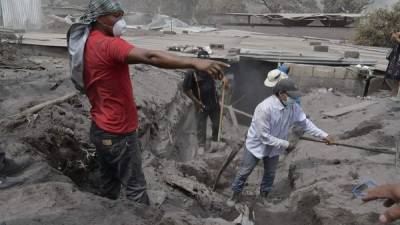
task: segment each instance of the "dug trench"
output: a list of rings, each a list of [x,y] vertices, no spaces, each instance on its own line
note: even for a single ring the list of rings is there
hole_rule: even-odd
[[[397,176],[398,170],[393,167],[393,159],[385,155],[379,155],[301,141],[294,152],[281,158],[274,189],[267,201],[258,200],[258,191],[263,169],[261,163],[252,174],[247,182],[241,203],[230,209],[225,203],[231,193],[230,184],[240,164],[241,151],[223,173],[216,192],[210,191],[217,172],[231,150],[242,147],[246,126],[233,127],[228,115],[224,120],[223,139],[226,143],[221,149],[192,157],[197,146],[192,105],[181,91],[182,71],[168,71],[146,66],[135,66],[131,68],[135,95],[140,117],[139,133],[142,149],[143,167],[147,180],[152,206],[146,207],[129,202],[122,197],[115,202],[98,196],[99,178],[95,150],[89,139],[90,115],[88,102],[85,96],[77,95],[57,104],[50,105],[24,119],[16,120],[11,116],[40,103],[63,96],[75,90],[69,81],[66,69],[67,61],[61,58],[31,57],[26,60],[38,67],[5,69],[0,71],[1,117],[0,147],[12,158],[30,156],[35,163],[18,176],[25,178],[23,185],[0,191],[0,223],[11,224],[162,224],[166,225],[195,224],[302,224],[306,225],[335,224],[373,224],[377,221],[376,204],[360,205],[360,201],[352,197],[351,188],[366,179],[373,179],[378,183],[384,183]],[[380,102],[367,109],[347,114],[339,118],[324,118],[319,106],[331,102],[332,107],[325,110],[333,110],[336,103],[351,104],[362,101],[354,97],[327,91],[313,90],[303,98],[304,108],[317,125],[337,136],[346,134],[344,141],[353,143],[355,139],[366,144],[381,144],[383,137],[394,142],[399,134],[395,121],[400,118],[400,112],[392,110],[393,106],[381,96],[374,97]],[[362,127],[363,121],[372,121],[370,126]],[[13,63],[23,65],[24,61]],[[391,113],[389,118],[386,111]]]

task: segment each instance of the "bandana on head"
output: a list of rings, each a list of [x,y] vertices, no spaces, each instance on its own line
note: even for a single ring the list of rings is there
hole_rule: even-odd
[[[81,18],[80,16],[79,22],[83,24],[90,24],[96,21],[99,16],[101,16],[116,12],[123,11],[121,4],[116,0],[90,0],[89,5],[84,14]]]
[[[71,75],[70,77],[75,86],[76,89],[83,93],[85,92],[84,81],[84,57],[85,45],[88,38],[90,34],[92,23],[96,21],[99,16],[107,15],[116,12],[124,12],[120,3],[116,0],[90,0],[88,8],[80,19],[78,23],[73,24],[70,28],[67,35],[67,39],[68,49],[70,61]]]

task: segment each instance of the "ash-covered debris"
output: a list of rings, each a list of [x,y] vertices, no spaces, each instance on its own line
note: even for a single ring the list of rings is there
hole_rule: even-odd
[[[0,41],[0,69],[18,69],[39,70],[44,70],[45,68],[28,59],[25,55],[21,53],[21,52],[18,45]]]
[[[255,224],[305,224],[309,225],[334,224],[373,224],[377,221],[376,204],[360,205],[360,200],[353,197],[350,189],[366,179],[374,179],[379,185],[388,182],[399,175],[392,156],[380,154],[373,155],[357,150],[308,142],[300,140],[296,150],[281,159],[274,188],[266,202],[258,198],[263,167],[260,163],[248,180],[241,204],[248,207],[248,214],[238,207],[227,207],[226,201],[231,192],[231,184],[239,165],[243,150],[239,152],[222,174],[215,193],[211,187],[218,172],[232,150],[242,147],[243,136],[246,132],[246,127],[235,128],[227,117],[224,121],[223,141],[227,142],[224,147],[194,158],[192,152],[197,142],[187,137],[193,136],[193,118],[189,102],[181,92],[182,73],[178,71],[167,71],[147,66],[135,66],[132,75],[135,95],[139,111],[141,127],[139,131],[143,148],[143,165],[153,206],[149,208],[122,200],[112,201],[98,196],[96,154],[89,138],[90,119],[88,103],[85,96],[77,96],[62,103],[49,106],[9,127],[0,123],[0,146],[11,159],[30,155],[36,162],[19,175],[28,179],[24,184],[0,193],[0,200],[5,203],[0,207],[0,221],[9,224],[129,224],[133,221],[137,224],[231,224],[242,215],[253,215],[248,219]],[[304,110],[323,128],[340,137],[347,143],[361,142],[365,145],[371,145],[392,147],[397,142],[400,111],[392,110],[393,104],[382,98],[377,98],[378,103],[360,111],[355,111],[336,118],[324,118],[322,107],[332,110],[337,102],[348,105],[360,100],[350,96],[313,91],[303,97]],[[55,66],[66,66],[65,60],[43,59],[44,64],[55,64],[44,72],[33,70],[29,71],[1,70],[5,75],[0,91],[7,99],[0,96],[0,115],[10,121],[8,117],[40,103],[68,94],[73,90],[63,71],[57,70]],[[51,89],[57,80],[65,80],[55,89]]]

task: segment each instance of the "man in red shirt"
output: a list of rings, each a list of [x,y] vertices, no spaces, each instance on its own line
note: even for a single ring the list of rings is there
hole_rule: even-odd
[[[220,77],[223,73],[223,69],[229,65],[217,61],[178,57],[161,51],[143,49],[130,44],[119,37],[127,26],[123,18],[124,12],[116,0],[91,0],[87,12],[81,19],[91,26],[85,45],[83,57],[83,72],[84,90],[90,101],[92,122],[90,136],[91,140],[95,145],[101,172],[101,178],[103,183],[100,188],[102,196],[114,199],[119,198],[122,183],[126,187],[127,199],[148,205],[149,201],[146,191],[146,183],[141,164],[141,151],[137,137],[138,121],[137,108],[134,100],[128,65],[141,63],[163,68],[189,68],[205,72],[215,77]]]

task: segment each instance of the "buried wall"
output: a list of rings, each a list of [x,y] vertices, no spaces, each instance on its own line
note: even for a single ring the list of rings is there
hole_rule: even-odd
[[[88,139],[90,120],[86,96],[80,96],[58,105],[45,108],[25,123],[19,124],[9,130],[0,124],[0,147],[13,155],[28,154],[36,157],[36,163],[21,175],[28,178],[28,183],[0,193],[0,199],[5,207],[0,207],[0,224],[111,224],[145,224],[171,225],[186,224],[233,224],[224,221],[220,218],[231,221],[239,216],[236,209],[227,207],[224,203],[230,191],[229,186],[237,169],[241,152],[224,173],[217,193],[209,193],[208,188],[230,150],[229,148],[216,152],[210,152],[185,163],[186,157],[179,155],[168,161],[164,156],[170,154],[164,149],[169,145],[175,145],[186,137],[179,133],[189,131],[178,124],[186,119],[189,100],[181,94],[182,74],[176,71],[168,71],[142,65],[132,65],[135,96],[138,107],[141,128],[139,133],[143,146],[143,165],[150,193],[154,193],[160,203],[148,209],[121,201],[112,202],[87,192],[87,187],[80,185],[78,189],[63,173],[73,178],[72,173],[82,178],[85,174],[70,171],[71,167],[64,167],[86,156],[79,153],[83,150],[93,154],[94,149]],[[378,216],[370,213],[375,209],[373,204],[369,209],[357,210],[359,203],[351,198],[351,188],[366,177],[377,178],[377,182],[383,183],[399,174],[392,166],[392,159],[350,151],[334,146],[327,147],[326,152],[316,143],[302,143],[299,147],[308,151],[295,151],[280,163],[275,189],[266,205],[251,202],[258,190],[262,166],[258,167],[246,186],[246,192],[253,194],[245,196],[244,203],[254,208],[255,213],[247,213],[255,220],[254,224],[286,224],[290,225],[351,224],[373,224]],[[57,97],[74,90],[72,84],[67,80],[66,72],[67,59],[36,56],[29,58],[47,69],[35,71],[21,60],[16,63],[31,69],[5,69],[0,72],[0,90],[6,98],[0,100],[0,115],[12,115],[20,110]],[[390,121],[398,121],[398,111],[393,111],[391,116],[386,113],[386,103],[382,101],[367,112],[358,112],[336,119],[322,119],[318,107],[310,108],[310,114],[318,126],[336,134],[352,133],[354,140],[369,144],[384,138],[379,132],[390,130],[397,132],[396,124]],[[234,66],[239,73],[236,77],[236,90],[248,93],[250,97],[240,102],[252,103],[263,99],[268,93],[263,87],[264,72],[277,66],[255,61]],[[354,103],[360,100],[345,96],[337,96],[330,92],[323,94],[316,91],[304,97],[304,107],[319,106],[328,101]],[[349,125],[365,124],[366,120],[377,120],[378,126],[368,126],[370,133],[355,137]],[[226,122],[223,127],[225,137],[233,132]],[[177,154],[187,153],[189,149],[183,148]],[[293,182],[291,189],[287,186],[289,181]],[[193,117],[188,117],[188,122],[193,121]],[[25,57],[17,55],[16,59]],[[265,91],[262,96],[259,91]]]
[[[314,88],[330,88],[343,93],[349,96],[362,96],[366,82],[359,76],[359,72],[348,67],[337,67],[317,65],[293,64],[289,64],[291,68],[289,76],[293,78],[303,92],[308,92]],[[276,63],[253,59],[245,57],[241,57],[235,72],[235,77],[234,94],[232,102],[234,107],[249,114],[253,114],[255,107],[262,101],[273,93],[272,88],[268,88],[263,85],[269,71],[277,67]],[[377,78],[372,80],[369,93],[384,88],[383,79]],[[250,123],[250,119],[239,115],[238,118],[242,124],[247,125]]]

